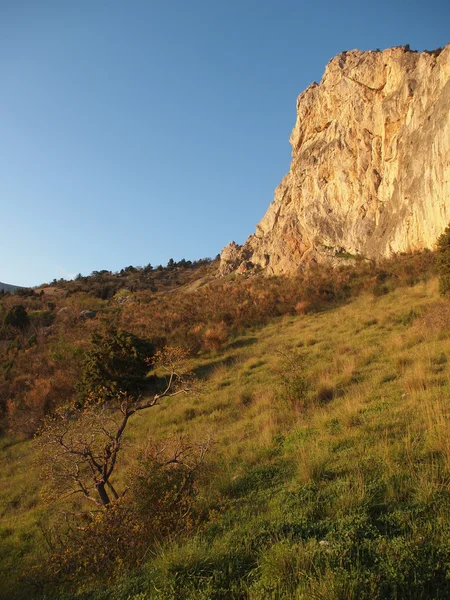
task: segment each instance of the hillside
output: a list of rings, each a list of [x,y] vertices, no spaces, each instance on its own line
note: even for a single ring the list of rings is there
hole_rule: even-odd
[[[221,271],[225,273],[257,267],[270,274],[293,273],[312,260],[332,259],[336,256],[362,256],[377,259],[395,253],[434,247],[436,240],[450,221],[450,190],[449,185],[450,153],[450,45],[432,52],[413,52],[406,46],[377,51],[351,51],[341,53],[330,61],[320,83],[313,83],[298,97],[296,123],[291,135],[292,157],[290,169],[275,192],[274,200],[253,234],[241,248],[232,243],[221,252]]]
[[[86,276],[79,274],[72,280],[54,280],[37,288],[37,292],[43,291],[47,294],[54,293],[68,295],[79,293],[88,293],[103,300],[110,299],[122,290],[128,292],[148,291],[153,293],[170,291],[179,288],[187,288],[189,285],[207,281],[216,274],[218,260],[204,258],[195,261],[183,260],[176,262],[171,258],[166,266],[159,265],[155,268],[150,264],[143,267],[130,265],[117,272],[112,272],[107,270],[95,271]]]
[[[199,301],[205,321],[212,318],[206,298],[213,294],[216,311],[223,310],[216,299],[228,300],[228,335],[205,336],[215,345],[199,347],[188,359],[188,366],[199,378],[194,392],[164,400],[131,422],[113,483],[118,490],[131,486],[120,505],[99,513],[92,529],[63,529],[64,511],[79,512],[84,504],[73,499],[52,501],[37,463],[38,440],[24,440],[9,433],[2,438],[0,457],[1,472],[0,521],[4,598],[40,598],[44,588],[50,598],[260,599],[321,598],[325,599],[444,598],[450,594],[448,575],[450,569],[449,426],[450,307],[437,295],[437,284],[428,256],[400,257],[380,268],[369,264],[345,269],[326,281],[326,271],[316,272],[313,288],[329,291],[326,297],[310,297],[308,307],[297,280],[272,279],[229,281],[226,295],[221,283],[181,296],[168,304],[180,325],[181,298]],[[39,339],[41,362],[47,344],[54,362],[66,367],[77,357],[75,332],[87,349],[89,333],[101,325],[93,320],[60,323],[59,330]],[[180,436],[194,448],[207,448],[204,460],[182,481],[184,462],[177,469],[163,468],[151,449],[179,444]],[[134,324],[137,330],[156,314],[142,295],[138,302],[120,305],[122,323]],[[242,308],[257,292],[260,306],[273,286],[284,313],[242,313]],[[332,295],[331,282],[355,282],[352,293]],[[22,349],[32,370],[36,345]],[[37,386],[44,388],[48,370],[41,363]],[[239,293],[240,312],[232,313],[232,290]],[[100,309],[111,318],[117,309],[112,305]],[[183,481],[184,495],[172,492]],[[32,396],[35,406],[40,396],[35,389]],[[231,328],[239,315],[241,327]],[[186,310],[193,316],[193,303]]]

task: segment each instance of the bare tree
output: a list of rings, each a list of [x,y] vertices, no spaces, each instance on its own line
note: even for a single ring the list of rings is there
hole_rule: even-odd
[[[154,363],[164,382],[162,388],[150,396],[134,398],[124,393],[118,393],[115,401],[106,403],[92,403],[82,409],[60,409],[52,418],[48,419],[38,435],[44,476],[51,484],[57,499],[61,500],[75,494],[80,494],[99,507],[104,507],[120,497],[111,480],[123,442],[124,434],[130,419],[136,414],[159,404],[163,399],[192,391],[194,383],[192,373],[186,371],[186,355],[183,350],[176,348],[166,348],[155,356]]]

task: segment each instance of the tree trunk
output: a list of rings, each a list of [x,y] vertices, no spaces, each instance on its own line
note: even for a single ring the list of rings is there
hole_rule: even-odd
[[[104,482],[100,482],[96,484],[97,489],[102,505],[105,506],[109,505],[110,501],[110,499],[106,491]]]
[[[108,481],[107,484],[115,500],[118,500],[119,498],[119,496],[112,484]]]

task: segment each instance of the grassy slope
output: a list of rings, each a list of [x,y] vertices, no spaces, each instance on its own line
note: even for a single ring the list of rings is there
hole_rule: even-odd
[[[438,310],[427,326],[417,314],[427,314],[437,300],[436,281],[410,288],[403,288],[379,298],[363,296],[343,307],[319,314],[282,318],[231,343],[221,354],[200,358],[193,365],[205,380],[203,395],[169,402],[138,417],[129,433],[131,445],[118,478],[124,478],[137,444],[176,432],[215,439],[212,473],[200,499],[209,511],[209,521],[192,540],[163,546],[140,572],[120,583],[113,591],[98,591],[83,597],[146,598],[251,598],[446,598],[450,593],[446,578],[450,565],[450,499],[447,488],[450,474],[449,383],[450,331],[443,330]],[[39,498],[32,443],[9,445],[4,442],[0,452],[0,538],[3,549],[1,563],[10,580],[39,555],[43,541],[36,523],[46,512]],[[305,378],[309,389],[296,399]]]

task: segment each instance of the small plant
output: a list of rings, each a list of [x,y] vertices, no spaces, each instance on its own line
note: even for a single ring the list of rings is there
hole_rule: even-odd
[[[279,352],[283,358],[280,371],[280,398],[293,407],[303,410],[307,407],[308,401],[308,394],[310,387],[309,383],[305,377],[302,370],[302,358],[298,352],[290,354]]]
[[[450,294],[450,227],[446,227],[446,228],[437,241],[437,267],[439,278],[439,291],[442,296],[446,296]]]

